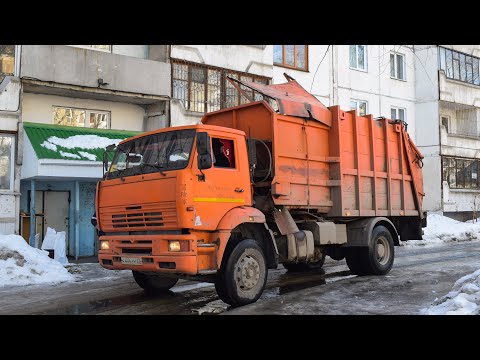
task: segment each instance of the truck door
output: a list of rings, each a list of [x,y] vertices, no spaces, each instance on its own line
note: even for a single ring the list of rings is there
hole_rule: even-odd
[[[222,217],[232,208],[245,205],[251,205],[251,198],[250,181],[246,148],[245,144],[239,144],[236,138],[229,138],[211,135],[212,157],[213,167],[203,171],[205,175],[205,181],[197,180],[194,186],[194,195],[193,200],[195,208],[195,228],[204,229],[214,229]]]

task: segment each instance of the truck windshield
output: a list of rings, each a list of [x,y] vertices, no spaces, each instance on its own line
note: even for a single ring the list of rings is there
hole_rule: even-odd
[[[147,173],[162,172],[170,170],[176,170],[185,168],[188,164],[195,134],[195,129],[183,130],[166,132],[142,137],[122,144],[118,146],[108,173],[107,174],[107,179],[130,176]]]

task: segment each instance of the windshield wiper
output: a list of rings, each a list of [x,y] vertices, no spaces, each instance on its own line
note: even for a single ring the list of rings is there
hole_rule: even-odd
[[[144,163],[139,164],[140,168],[141,168],[145,166],[149,166],[154,168],[158,170],[159,170],[159,172],[162,176],[166,176],[166,173],[165,173],[161,170],[164,166],[156,164]]]

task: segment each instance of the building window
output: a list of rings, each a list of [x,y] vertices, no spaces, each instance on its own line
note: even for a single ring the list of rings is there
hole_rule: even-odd
[[[112,50],[112,45],[72,45],[72,46],[96,50],[107,52],[111,52]]]
[[[250,74],[237,72],[230,70],[177,60],[172,60],[172,97],[179,100],[187,110],[198,112],[210,112],[247,103],[250,101],[233,86],[227,78],[227,76],[244,81],[256,82],[264,84],[269,84],[269,78]],[[249,97],[255,101],[264,99],[262,95],[241,85],[240,87]]]
[[[358,115],[361,116],[365,116],[367,113],[367,101],[359,100],[353,100],[353,98],[350,102],[350,109],[352,110],[356,110]]]
[[[365,45],[350,45],[349,50],[350,68],[365,71],[367,71],[367,46]]]
[[[449,125],[450,121],[449,117],[447,116],[441,116],[441,125],[444,126],[448,134],[450,130],[451,130]]]
[[[394,120],[399,120],[406,121],[406,109],[402,108],[395,107],[391,107],[391,119]]]
[[[6,76],[14,76],[15,58],[15,45],[0,45],[0,84]]]
[[[14,148],[15,150],[14,142],[15,138],[14,135],[4,134],[0,133],[0,190],[6,190],[13,191],[14,178]]]
[[[81,109],[73,108],[61,107],[53,106],[53,120],[54,124],[58,125],[82,127],[106,129],[110,128],[110,112],[105,111]]]
[[[392,78],[400,80],[406,80],[406,70],[405,66],[406,64],[405,59],[405,55],[397,53],[390,53],[390,74],[391,78]]]
[[[446,48],[439,47],[439,68],[444,71],[447,78],[465,82],[474,85],[480,86],[480,74],[479,63],[480,59],[476,57]]]
[[[478,173],[480,160],[476,159],[471,159],[448,157],[442,157],[443,181],[447,181],[450,188],[463,189],[480,189],[480,185]]]
[[[303,70],[308,70],[308,45],[274,45],[274,64],[277,65],[296,69]]]

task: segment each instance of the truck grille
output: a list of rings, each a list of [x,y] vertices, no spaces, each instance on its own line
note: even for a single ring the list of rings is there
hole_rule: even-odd
[[[100,210],[101,214],[100,220],[104,231],[119,231],[123,230],[130,231],[139,231],[173,228],[177,228],[177,218],[175,202],[166,202],[159,204],[151,204],[139,206],[131,206],[127,207],[123,206],[104,208]]]

